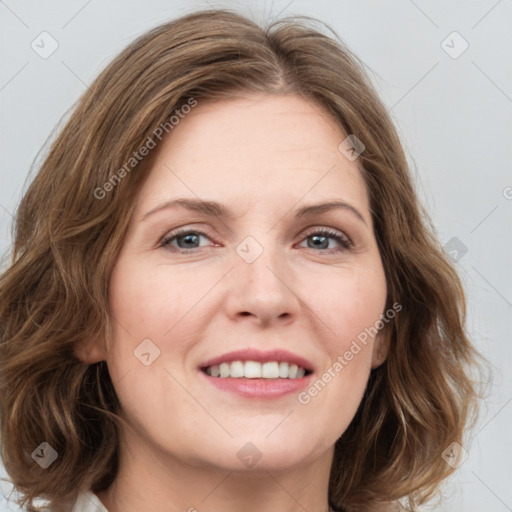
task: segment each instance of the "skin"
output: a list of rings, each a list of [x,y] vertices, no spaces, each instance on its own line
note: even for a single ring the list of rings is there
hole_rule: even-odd
[[[212,103],[199,103],[160,144],[150,174],[141,188],[125,241],[110,279],[110,303],[114,332],[110,345],[98,340],[84,348],[79,356],[88,363],[106,360],[125,418],[132,428],[121,430],[121,460],[119,474],[110,488],[97,494],[110,512],[151,511],[267,512],[328,511],[328,481],[335,443],[355,415],[371,371],[384,361],[388,343],[381,331],[306,405],[299,403],[296,392],[273,400],[250,399],[219,390],[198,373],[201,362],[239,348],[287,349],[313,362],[317,379],[329,369],[364,329],[375,324],[385,309],[386,281],[369,210],[369,199],[358,161],[349,161],[337,148],[346,136],[334,120],[319,106],[294,95],[276,96],[261,94]],[[182,208],[164,209],[141,220],[142,216],[163,202],[180,197],[218,201],[234,211],[234,219],[222,219]],[[301,219],[294,218],[295,211],[302,206],[341,199],[358,209],[364,221],[347,209],[338,209]],[[264,251],[253,263],[246,263],[235,250],[247,236],[253,237]],[[161,354],[147,367],[133,355],[143,339],[151,339]],[[325,227],[349,238],[353,244],[348,250],[333,238],[321,238],[318,249],[310,234]],[[250,441],[263,455],[253,467],[243,465],[236,453]],[[167,234],[180,227],[207,233],[191,239],[174,238],[169,247],[158,245]]]

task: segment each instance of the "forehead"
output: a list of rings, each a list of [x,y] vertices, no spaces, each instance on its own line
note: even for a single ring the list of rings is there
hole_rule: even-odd
[[[365,184],[357,161],[349,161],[337,147],[348,136],[321,105],[295,95],[255,95],[214,102],[200,103],[177,124],[157,148],[157,153],[149,175],[140,192],[136,212],[150,208],[161,201],[184,196],[215,200],[244,208],[250,205],[271,203],[292,206],[302,199],[309,203],[317,200],[340,199],[350,200],[362,209],[369,208]]]

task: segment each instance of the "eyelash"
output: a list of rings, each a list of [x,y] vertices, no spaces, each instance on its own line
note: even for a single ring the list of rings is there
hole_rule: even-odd
[[[313,236],[320,236],[335,239],[342,247],[331,249],[324,249],[321,251],[314,251],[317,252],[332,254],[352,249],[353,244],[349,238],[339,233],[328,228],[321,228],[304,235],[303,240]],[[210,237],[205,233],[201,231],[183,228],[170,233],[161,241],[159,247],[168,248],[173,252],[177,252],[181,254],[189,254],[194,253],[201,249],[200,247],[191,249],[182,249],[171,246],[171,242],[175,239],[188,234],[200,235],[210,239]]]

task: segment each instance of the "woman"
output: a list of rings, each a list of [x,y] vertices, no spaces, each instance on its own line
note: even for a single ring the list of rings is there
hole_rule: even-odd
[[[475,409],[475,387],[468,374],[477,357],[464,328],[465,302],[460,280],[429,227],[428,217],[419,204],[396,131],[357,58],[339,42],[319,33],[304,20],[282,20],[265,29],[229,10],[197,12],[151,30],[131,44],[102,73],[82,97],[24,197],[18,210],[12,262],[0,279],[1,356],[0,363],[2,456],[13,483],[31,509],[35,498],[48,499],[50,510],[164,511],[365,511],[413,509],[429,499],[458,464],[465,427]]]

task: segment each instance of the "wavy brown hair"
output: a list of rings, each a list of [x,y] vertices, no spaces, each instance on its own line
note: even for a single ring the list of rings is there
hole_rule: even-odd
[[[476,388],[468,370],[476,366],[478,356],[465,331],[465,299],[461,281],[438,241],[428,216],[418,201],[404,152],[391,120],[358,58],[339,40],[313,27],[315,20],[305,16],[282,19],[263,27],[228,9],[195,12],[155,28],[135,40],[109,64],[80,99],[54,142],[17,208],[11,261],[0,277],[0,401],[2,457],[10,478],[21,497],[18,503],[35,511],[34,498],[48,499],[54,510],[61,510],[87,488],[97,492],[108,488],[117,475],[119,451],[120,405],[105,362],[86,365],[76,355],[76,347],[94,338],[111,336],[108,296],[110,276],[126,232],[138,191],[151,166],[152,156],[145,157],[120,179],[111,180],[142,145],[182,105],[195,101],[213,101],[251,92],[300,95],[312,105],[324,106],[346,134],[355,134],[366,146],[358,161],[369,193],[374,229],[386,275],[388,289],[387,308],[397,301],[403,308],[386,327],[391,340],[387,362],[372,371],[365,396],[349,428],[336,443],[329,488],[330,506],[348,511],[375,510],[382,503],[403,498],[412,509],[431,497],[443,479],[453,471],[441,454],[453,442],[463,443],[463,434],[476,409]],[[30,456],[41,442],[47,442],[59,453],[56,461],[44,470]]]

